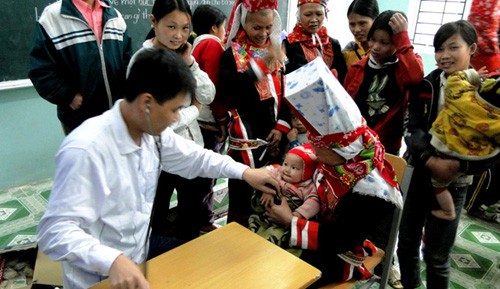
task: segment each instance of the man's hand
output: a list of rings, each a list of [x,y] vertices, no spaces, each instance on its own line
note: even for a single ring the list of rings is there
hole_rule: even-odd
[[[109,281],[113,289],[149,289],[150,287],[149,283],[146,279],[143,273],[137,265],[132,261],[128,258],[123,255],[119,255],[115,260],[112,265],[109,272]]]
[[[276,177],[272,173],[272,172],[265,168],[255,169],[249,168],[244,171],[243,176],[243,180],[245,181],[255,189],[264,193],[270,194],[272,195],[276,194],[279,189],[279,183]]]

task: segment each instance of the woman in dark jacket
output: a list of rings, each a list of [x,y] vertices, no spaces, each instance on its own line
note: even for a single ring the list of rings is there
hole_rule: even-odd
[[[475,30],[469,22],[462,20],[445,24],[438,30],[434,38],[435,56],[438,68],[425,77],[423,81],[411,92],[409,110],[409,119],[405,141],[408,146],[408,162],[415,167],[410,188],[405,201],[399,235],[398,255],[401,271],[402,283],[405,288],[416,288],[421,285],[420,268],[420,248],[423,236],[425,233],[424,259],[426,263],[427,288],[449,289],[450,269],[450,255],[454,242],[461,213],[468,187],[472,181],[472,174],[478,173],[497,162],[497,158],[480,161],[469,161],[439,157],[432,153],[430,129],[439,112],[442,108],[443,89],[447,76],[457,71],[469,68],[471,56],[477,48],[477,36]],[[454,180],[448,188],[452,196],[456,210],[456,218],[450,221],[436,218],[429,212],[433,209],[438,207],[431,183],[431,176],[442,181],[453,180],[460,172],[461,176]]]

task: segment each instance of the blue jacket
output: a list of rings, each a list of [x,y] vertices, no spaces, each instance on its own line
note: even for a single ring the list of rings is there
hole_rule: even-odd
[[[57,105],[58,115],[59,120],[71,129],[75,128],[88,118],[98,115],[109,109],[116,100],[123,97],[125,75],[127,66],[132,54],[131,43],[123,17],[116,9],[103,7],[103,35],[100,44],[91,28],[71,0],[59,0],[45,8],[35,28],[33,40],[33,47],[30,54],[31,69],[29,76],[40,96]],[[83,94],[83,102],[81,108],[74,111],[69,105],[77,93]],[[110,5],[109,0],[101,0]]]

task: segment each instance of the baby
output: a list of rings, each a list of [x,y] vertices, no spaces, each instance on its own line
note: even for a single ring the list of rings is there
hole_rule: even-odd
[[[480,72],[471,69],[459,71],[448,76],[445,91],[445,106],[434,122],[430,131],[432,135],[431,144],[435,149],[438,156],[450,157],[467,160],[482,160],[495,157],[500,151],[498,145],[500,141],[500,108],[500,83],[498,78],[488,78],[481,84]],[[450,182],[442,182],[432,178],[433,187],[440,208],[431,212],[435,217],[447,220],[452,220],[456,218],[455,208],[452,197],[447,188]],[[435,159],[427,158],[426,165]]]
[[[320,211],[320,206],[315,185],[313,181],[313,175],[317,166],[317,161],[316,154],[311,144],[308,143],[303,145],[297,146],[289,150],[282,165],[271,165],[267,167],[274,172],[279,180],[280,184],[280,195],[276,196],[269,194],[265,194],[255,193],[252,199],[252,206],[256,214],[249,216],[249,229],[279,246],[296,255],[300,255],[301,249],[290,249],[289,244],[289,229],[270,222],[265,215],[265,206],[269,206],[274,202],[275,198],[281,199],[281,196],[286,197],[287,201],[295,216],[302,218],[309,219],[315,216]]]

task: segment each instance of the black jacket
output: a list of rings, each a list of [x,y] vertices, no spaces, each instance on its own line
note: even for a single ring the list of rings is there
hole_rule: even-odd
[[[416,86],[411,89],[409,108],[408,121],[406,125],[405,141],[408,147],[408,161],[414,166],[419,167],[424,165],[423,161],[426,155],[433,151],[433,147],[430,143],[431,137],[429,131],[438,114],[438,103],[441,83],[439,78],[443,70],[437,69],[429,74]],[[489,168],[491,168],[500,160],[500,155],[489,159],[478,161],[472,161],[460,160],[460,171],[466,174],[477,174]]]
[[[124,19],[118,11],[111,7],[103,7],[103,16],[102,23],[103,27],[102,42],[99,43],[93,31],[71,0],[61,0],[46,7],[35,27],[32,49],[30,55],[31,68],[29,76],[39,94],[48,101],[57,105],[59,120],[71,129],[75,128],[87,119],[100,114],[111,108],[116,100],[123,97],[126,68],[132,55],[131,42]],[[71,109],[70,104],[77,93],[81,93],[83,100],[82,106],[77,110]],[[109,5],[109,0],[103,0]]]

